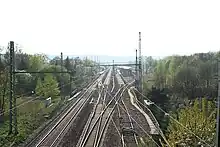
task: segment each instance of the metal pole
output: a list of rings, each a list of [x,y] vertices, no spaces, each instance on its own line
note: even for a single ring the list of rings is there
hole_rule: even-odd
[[[135,72],[135,76],[136,74],[135,81],[136,87],[138,90],[138,74],[137,70],[138,66],[137,68],[138,61],[137,57],[138,59],[137,54],[137,48],[136,50],[136,59]]]
[[[63,99],[63,74],[61,73],[61,94],[60,92],[61,96],[62,101]],[[61,51],[61,72],[64,72],[63,71],[63,53]]]
[[[12,47],[14,43],[15,42],[10,41],[9,47],[10,51],[10,89],[9,104],[9,111],[10,109],[9,114],[9,124],[10,122],[9,127],[9,134],[12,134],[13,124],[13,112],[12,108],[13,104],[12,98],[13,100],[13,83],[14,85],[13,80],[13,47]]]
[[[139,82],[140,86],[139,84],[140,88],[139,90],[142,94],[142,64],[141,51],[141,32],[139,32]],[[142,96],[140,96],[141,98],[142,101]]]
[[[143,88],[144,82],[144,70],[145,70],[144,66],[144,62],[143,60],[142,69],[142,92],[143,90],[144,86]]]
[[[16,104],[15,89],[15,58],[14,45],[12,46],[13,48],[12,52],[13,51],[12,53],[13,57],[13,101],[14,115],[14,133],[15,135],[18,134],[17,125],[17,109]]]
[[[101,70],[100,63],[100,59],[98,58],[99,69],[99,73]]]
[[[113,61],[113,75],[114,73],[115,68],[114,65],[114,59]]]
[[[10,53],[10,88],[9,105],[9,123],[10,121],[9,128],[9,134],[12,134],[13,130],[14,127],[14,134],[17,134],[18,133],[17,128],[17,120],[16,116],[17,114],[16,110],[17,112],[16,105],[16,99],[14,95],[14,91],[15,75],[15,64],[14,47],[14,42],[12,41],[11,40],[9,45]]]
[[[218,101],[217,116],[217,120],[216,135],[217,138],[216,139],[216,147],[219,147],[220,145],[220,138],[219,140],[220,136],[220,133],[219,135],[220,129],[220,66],[219,59],[217,63],[218,63],[218,96],[217,103]]]

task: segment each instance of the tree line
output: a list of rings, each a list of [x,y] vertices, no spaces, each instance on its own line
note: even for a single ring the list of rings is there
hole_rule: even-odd
[[[187,97],[190,99],[197,97],[208,96],[213,98],[217,96],[217,60],[220,55],[219,51],[218,53],[208,52],[210,53],[200,53],[189,56],[177,56],[179,55],[170,56],[160,60],[155,60],[151,57],[146,57],[146,69],[145,73],[147,74],[148,78],[152,79],[155,86],[161,89],[164,88],[168,88],[171,92],[177,96],[182,97]]]
[[[144,91],[148,98],[153,101],[157,105],[170,114],[171,117],[167,116],[154,106],[149,106],[155,115],[171,146],[207,146],[206,142],[212,146],[215,144],[216,112],[217,112],[216,103],[218,88],[217,73],[218,75],[218,60],[220,56],[220,52],[210,52],[206,53],[198,53],[188,56],[181,56],[175,55],[166,57],[157,61],[151,57],[145,57],[144,66],[145,66],[144,75]],[[181,124],[177,123],[178,120]]]
[[[26,73],[16,73],[15,76],[15,92],[14,90],[16,96],[32,96],[33,94],[36,96],[41,96],[46,98],[50,96],[51,97],[55,97],[60,95],[60,89],[62,83],[63,87],[63,91],[62,95],[66,96],[70,94],[72,90],[78,87],[84,83],[92,76],[97,72],[98,68],[94,66],[96,63],[86,58],[85,59],[81,59],[77,57],[73,58],[66,57],[63,62],[63,67],[61,67],[61,59],[59,56],[55,57],[51,60],[44,54],[33,54],[33,55],[25,53],[21,50],[15,49],[15,70],[24,72]],[[9,69],[10,63],[9,53],[9,49],[3,50],[3,48],[0,48],[0,115],[4,112],[8,104],[9,88],[9,77],[10,73]],[[70,73],[57,73],[55,72],[67,71]],[[0,116],[0,120],[3,121],[2,118],[4,118]],[[32,72],[40,72],[38,73],[30,73]],[[45,72],[52,72],[50,73],[43,73]]]

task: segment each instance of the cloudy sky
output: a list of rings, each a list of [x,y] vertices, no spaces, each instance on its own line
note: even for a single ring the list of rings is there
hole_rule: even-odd
[[[78,55],[84,54],[101,55],[111,55],[126,56],[135,55],[135,48],[138,48],[138,31],[142,32],[142,51],[144,55],[161,56],[176,54],[190,54],[196,52],[201,52],[216,51],[220,50],[220,0],[107,0],[18,0],[0,0],[0,45],[7,45],[8,41],[12,40],[22,45],[25,51],[29,53],[38,53],[55,54],[59,55],[61,51],[65,54]]]

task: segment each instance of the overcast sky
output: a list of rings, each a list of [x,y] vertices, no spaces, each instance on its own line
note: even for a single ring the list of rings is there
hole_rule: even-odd
[[[0,45],[7,45],[8,41],[12,40],[22,45],[27,53],[38,53],[55,54],[59,55],[61,51],[65,54],[78,55],[84,54],[103,55],[111,55],[126,56],[135,55],[135,48],[138,48],[138,32],[142,31],[142,51],[143,55],[162,56],[177,54],[190,54],[196,52],[201,52],[216,51],[220,50],[220,0],[108,0],[19,0],[0,0]]]

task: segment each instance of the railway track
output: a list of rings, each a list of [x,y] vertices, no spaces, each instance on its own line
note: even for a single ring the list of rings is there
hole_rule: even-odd
[[[77,146],[80,147],[90,146],[97,147],[101,146],[102,143],[111,117],[116,107],[119,100],[122,96],[124,91],[125,91],[127,85],[125,85],[117,90],[117,91],[111,100],[107,103],[104,102],[106,102],[105,99],[108,95],[108,93],[112,92],[114,90],[115,84],[113,84],[112,88],[109,89],[107,84],[105,83],[104,82],[105,88],[106,89],[103,89],[103,100],[102,102],[100,98],[99,101],[99,109],[101,109],[97,112],[94,113],[96,113],[95,117],[93,112],[93,119],[89,119],[87,123],[88,124],[83,132],[82,136]],[[108,74],[107,78],[111,78],[111,74]],[[90,123],[90,126],[88,126],[89,125]],[[113,106],[112,104],[113,102]]]
[[[124,101],[124,99],[123,97],[120,101],[118,107],[117,105],[118,114],[120,122],[121,136],[121,141],[122,147],[133,147],[138,146],[138,139],[131,116],[127,107]],[[122,77],[118,72],[116,75],[117,80],[119,84],[120,85],[124,85],[125,83],[124,79]],[[127,91],[127,86],[126,89]]]
[[[121,138],[122,146],[125,147],[126,144],[126,147],[133,147],[138,146],[138,140],[136,132],[134,127],[133,120],[132,121],[131,116],[126,105],[123,100],[121,100],[122,108],[119,108],[119,112],[122,114],[119,114],[121,119],[119,120],[121,120],[120,125],[121,123],[121,129],[122,133],[121,134]],[[124,110],[121,110],[122,109]]]
[[[116,107],[110,108],[109,109],[110,104],[115,101],[117,101],[116,102],[114,106],[118,105],[117,104],[117,102],[122,94],[123,91],[121,91],[125,89],[123,87],[119,89],[116,94],[112,99],[101,112],[95,119],[91,125],[87,130],[88,133],[86,135],[82,135],[84,136],[81,140],[81,142],[79,142],[78,147],[82,147],[89,146],[98,147],[100,145],[101,141],[102,137],[103,139],[103,134],[106,128],[107,124],[108,123],[112,113],[115,108]],[[98,137],[96,138],[95,139],[93,135],[92,137],[92,133],[97,130],[94,129],[100,124],[100,118],[104,116],[107,116],[105,120],[107,121],[101,123],[104,123],[100,125],[103,125],[99,127],[101,128],[101,131]]]
[[[135,141],[136,145],[136,146],[140,144],[141,144],[143,138],[147,138],[151,140],[152,142],[151,147],[154,143],[155,146],[158,146],[157,142],[154,140],[153,140],[152,136],[159,135],[158,132],[159,125],[154,126],[156,125],[155,121],[152,121],[152,117],[149,117],[152,115],[154,118],[153,114],[149,111],[144,111],[141,106],[137,104],[139,103],[134,104],[136,98],[135,96],[131,96],[132,92],[131,92],[132,90],[127,88],[128,91],[124,97],[124,98],[121,105],[119,106],[123,109],[122,111],[129,116],[129,121],[132,121],[133,126],[130,125],[132,130],[133,129],[134,129],[134,135],[136,134],[136,139]],[[135,146],[135,145],[131,145],[131,146]],[[125,80],[122,81],[126,82]],[[154,120],[155,118],[153,119]]]
[[[127,91],[126,91],[121,99],[120,103],[117,106],[116,112],[119,113],[114,115],[115,117],[113,121],[112,119],[112,124],[111,126],[115,128],[108,128],[108,131],[117,133],[118,131],[118,135],[110,133],[109,134],[113,137],[109,136],[107,137],[104,145],[107,147],[111,141],[112,140],[114,140],[118,142],[113,145],[114,146],[121,146],[132,147],[139,146],[142,142],[142,138],[153,138],[149,135],[150,133],[150,128],[148,122],[144,117],[131,103],[130,98]],[[116,74],[116,78],[118,82],[119,85],[123,85],[125,84],[125,80],[123,78],[122,79],[120,74]],[[115,138],[117,135],[119,139],[120,137],[120,140]],[[128,90],[128,86],[126,89]],[[119,117],[119,122],[118,120]]]
[[[100,97],[103,99],[100,99],[99,104],[101,104],[100,107],[101,111],[98,111],[98,113],[101,117],[100,118],[98,121],[97,127],[98,128],[94,129],[95,130],[95,134],[94,145],[96,145],[99,137],[100,135],[100,131],[102,126],[104,114],[102,116],[101,113],[103,111],[104,111],[106,104],[107,91],[109,90],[110,82],[111,77],[112,69],[110,68],[106,78],[104,82],[103,95],[103,97]]]
[[[123,96],[124,93],[126,89],[129,85],[128,83],[127,85],[125,85],[119,89],[120,92],[118,94],[118,98],[116,95],[116,99],[111,99],[114,101],[111,103],[114,103],[112,107],[110,108],[109,109],[108,115],[104,123],[103,124],[101,132],[99,138],[97,142],[98,142],[96,146],[95,147],[103,146],[102,145],[105,137],[104,134],[106,133],[108,125],[112,117],[113,113],[114,113],[116,108],[117,108],[119,102]]]
[[[59,120],[55,120],[57,121],[55,125],[52,126],[54,127],[50,127],[47,132],[42,135],[43,134],[39,134],[40,139],[36,139],[38,140],[37,143],[34,143],[34,141],[27,146],[34,146],[38,147],[47,146],[47,147],[58,146],[63,137],[70,127],[75,118],[79,115],[81,111],[86,105],[90,100],[94,90],[97,84],[97,81],[99,81],[101,77],[102,78],[100,75],[100,77],[90,84],[89,85],[87,89],[76,101],[76,102],[72,104],[72,105],[66,112],[62,114],[62,116]],[[38,138],[37,136],[36,138]]]
[[[42,139],[36,146],[36,147],[45,146],[51,146],[49,147],[57,146],[59,144],[60,138],[61,140],[63,136],[70,126],[71,123],[77,115],[78,115],[85,105],[89,100],[92,94],[91,93],[84,99],[80,100],[77,104],[78,105],[73,107],[65,116],[64,114],[64,118],[55,125]]]
[[[107,89],[108,91],[108,86],[110,83],[110,76],[112,71],[109,68],[108,72],[105,73],[105,79],[103,79],[101,83],[101,81],[98,83],[102,85],[100,86],[99,87],[100,91],[99,96],[91,114],[87,122],[80,139],[78,144],[80,144],[77,146],[82,146],[83,143],[84,145],[84,139],[87,138],[88,138],[87,144],[96,144],[96,142],[99,136],[100,129],[102,122],[102,117],[101,112],[103,112],[105,107],[106,91]],[[91,134],[89,138],[85,135],[88,133],[90,133]],[[90,127],[94,124],[98,124],[92,128]],[[103,83],[105,84],[102,84]]]

